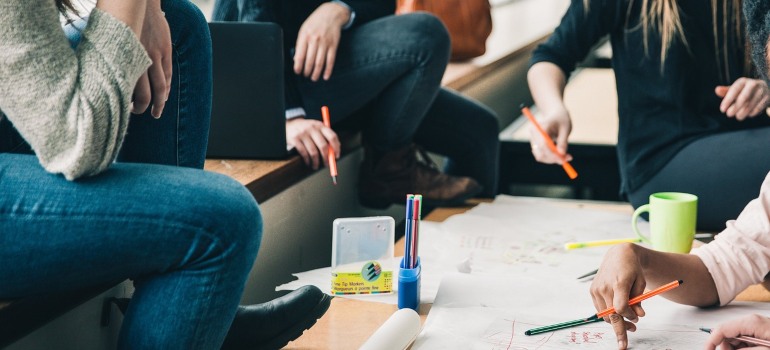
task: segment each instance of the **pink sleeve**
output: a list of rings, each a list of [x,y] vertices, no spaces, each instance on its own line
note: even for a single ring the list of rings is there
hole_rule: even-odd
[[[770,174],[765,180],[762,185],[759,197],[751,201],[744,209],[737,219],[727,222],[727,228],[717,236],[713,242],[693,250],[692,254],[697,255],[703,262],[714,280],[718,293],[721,305],[725,305],[734,299],[736,295],[752,284],[760,283],[770,271]]]

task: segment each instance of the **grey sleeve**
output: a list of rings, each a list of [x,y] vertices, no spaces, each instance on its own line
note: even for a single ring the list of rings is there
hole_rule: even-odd
[[[0,50],[0,108],[34,150],[42,166],[49,172],[62,174],[69,180],[98,173],[109,167],[116,157],[123,139],[130,116],[131,95],[136,82],[151,63],[138,38],[124,23],[97,9],[90,14],[89,21],[77,50],[72,50],[61,28],[58,12],[52,0],[5,0],[0,3]]]

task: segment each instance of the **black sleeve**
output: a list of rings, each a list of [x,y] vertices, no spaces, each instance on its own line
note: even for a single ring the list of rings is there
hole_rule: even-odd
[[[360,25],[379,18],[394,14],[396,7],[396,0],[341,0],[346,4],[356,13],[356,17],[352,27]]]
[[[589,12],[585,11],[583,4],[584,0],[572,0],[570,5],[560,24],[546,42],[536,47],[530,62],[530,66],[540,62],[550,62],[561,68],[567,76],[573,71],[576,65],[584,59],[594,45],[603,37],[619,26],[623,26],[626,11],[620,8],[627,9],[627,0],[589,0]]]
[[[275,4],[275,0],[235,0],[237,4],[238,16],[238,21],[243,22],[277,22],[276,9],[277,4]]]

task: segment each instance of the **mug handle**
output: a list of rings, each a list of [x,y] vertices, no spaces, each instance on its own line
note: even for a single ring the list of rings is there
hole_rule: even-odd
[[[651,244],[651,242],[649,238],[641,234],[637,226],[638,219],[641,214],[645,212],[649,212],[650,204],[644,204],[635,210],[632,217],[632,227],[634,231],[641,240],[646,243]]]

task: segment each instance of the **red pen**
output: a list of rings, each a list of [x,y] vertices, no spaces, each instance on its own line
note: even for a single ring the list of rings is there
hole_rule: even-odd
[[[330,173],[335,186],[337,183],[337,178],[338,174],[335,153],[333,147],[329,144],[328,151],[328,161]],[[321,108],[323,123],[325,127],[331,128],[329,108],[326,106],[322,106]]]

